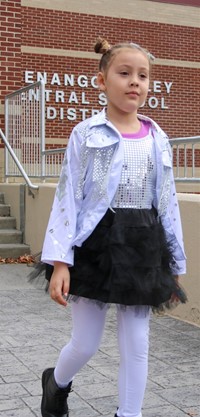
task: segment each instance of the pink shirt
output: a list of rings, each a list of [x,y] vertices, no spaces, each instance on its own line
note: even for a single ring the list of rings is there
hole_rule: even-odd
[[[149,131],[151,125],[150,122],[146,121],[140,121],[140,130],[138,132],[134,133],[123,133],[121,134],[123,138],[134,139],[139,139],[144,137],[148,135]]]

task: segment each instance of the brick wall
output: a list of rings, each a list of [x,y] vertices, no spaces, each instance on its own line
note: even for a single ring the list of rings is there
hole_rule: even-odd
[[[121,41],[131,41],[142,44],[155,54],[158,58],[180,59],[184,60],[195,61],[200,59],[200,46],[199,42],[195,42],[200,33],[200,28],[173,26],[175,25],[138,21],[131,19],[116,18],[108,16],[98,16],[40,9],[28,7],[23,7],[22,12],[23,16],[22,35],[22,44],[25,45],[54,48],[87,51],[93,51],[93,45],[97,36],[102,35],[108,39],[111,44]]]
[[[189,65],[154,65],[152,73],[152,81],[160,82],[159,87],[149,93],[149,98],[153,98],[151,102],[152,106],[145,105],[141,112],[155,119],[171,137],[199,135],[199,111],[200,71],[191,64],[200,61],[200,44],[197,40],[200,35],[200,28],[151,22],[138,21],[132,19],[118,18],[44,9],[31,7],[21,7],[21,1],[2,1],[0,7],[1,15],[0,44],[2,53],[1,60],[0,87],[0,99],[2,105],[6,94],[19,88],[25,84],[25,71],[33,71],[32,81],[36,81],[36,71],[47,72],[47,80],[46,89],[51,90],[46,106],[53,108],[51,115],[56,113],[56,117],[46,121],[46,136],[50,147],[57,147],[67,139],[72,128],[83,116],[84,110],[86,116],[90,116],[93,109],[101,109],[98,100],[99,91],[90,85],[90,81],[98,69],[98,61],[94,59],[55,55],[44,53],[21,52],[21,46],[41,48],[51,48],[61,50],[81,51],[93,52],[93,45],[98,35],[105,36],[111,44],[121,41],[134,41],[149,49],[157,58],[165,60],[185,61]],[[75,82],[74,87],[64,86],[63,82],[64,74],[74,74]],[[89,87],[80,87],[77,82],[79,74],[87,74]],[[59,75],[61,85],[50,84],[54,73]],[[56,91],[64,92],[63,102],[55,102]],[[167,92],[164,82],[168,83],[173,82],[169,94]],[[72,121],[74,113],[69,113],[71,108],[75,109],[77,119]],[[74,102],[71,95],[75,91],[78,103]],[[0,118],[3,127],[3,114]]]
[[[0,110],[1,108],[0,117],[0,128],[4,129],[4,115],[2,110],[4,105],[4,98],[6,94],[21,87],[21,82],[21,0],[10,1],[0,1],[0,49],[1,53],[0,58],[1,65],[0,66]],[[3,178],[4,174],[4,154],[2,141],[0,139],[0,178]]]
[[[99,34],[103,35],[113,44],[119,41],[119,33],[121,34],[120,40],[129,41],[131,32],[131,40],[148,48],[157,58],[190,61],[196,61],[200,59],[200,43],[195,42],[200,33],[200,28],[175,26],[173,25],[130,20],[126,19],[90,15],[23,7],[22,12],[22,44],[28,46],[85,51],[93,52],[93,44]],[[164,97],[168,109],[163,110],[159,104],[157,108],[152,109],[147,106],[141,111],[157,120],[170,136],[190,136],[199,134],[199,118],[197,108],[197,104],[199,100],[200,80],[200,75],[198,70],[194,68],[159,66],[155,65],[151,76],[155,80],[173,82],[169,96],[163,86],[163,93],[149,94],[155,96],[160,103],[160,96]],[[78,59],[67,57],[22,54],[22,69],[31,68],[34,72],[48,70],[49,81],[53,73],[57,72],[62,80],[65,72],[77,75],[85,72],[90,77],[96,73],[99,63],[95,60]],[[77,118],[75,122],[67,120],[66,108],[71,106],[66,102],[59,106],[49,101],[48,105],[56,108],[64,107],[64,119],[60,120],[58,115],[54,121],[47,121],[47,137],[67,137],[72,126],[81,119],[81,113],[77,110]],[[98,92],[91,88],[87,88],[87,95],[89,102],[87,116],[91,114],[90,109],[96,106]],[[48,81],[47,89],[58,90],[58,86],[51,86]],[[77,85],[74,89],[79,97],[82,91]],[[66,87],[66,101],[72,88]],[[77,108],[82,107],[78,102]]]
[[[0,98],[1,102],[3,104],[5,95],[21,87],[21,32],[22,34],[21,25],[21,0],[16,0],[14,1],[1,1],[0,6],[1,23],[0,28],[0,47],[1,53],[0,84]]]

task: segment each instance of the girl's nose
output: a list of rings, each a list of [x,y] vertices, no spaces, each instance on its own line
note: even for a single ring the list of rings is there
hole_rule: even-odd
[[[131,86],[135,86],[133,85],[138,86],[138,84],[139,84],[137,79],[132,79],[130,83]]]

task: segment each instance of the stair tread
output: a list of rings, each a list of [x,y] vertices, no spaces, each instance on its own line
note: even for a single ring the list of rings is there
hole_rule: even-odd
[[[15,217],[11,216],[0,216],[0,220],[4,220],[7,219],[5,220],[10,219],[17,219]]]
[[[20,247],[25,247],[29,248],[29,245],[28,244],[18,243],[6,243],[4,244],[0,244],[0,249],[3,248],[8,248],[17,247],[15,246]]]
[[[17,259],[21,256],[25,255],[30,254],[30,245],[22,242],[23,233],[20,230],[16,229],[16,217],[10,215],[11,208],[10,204],[5,203],[4,194],[0,192],[0,258],[10,258]]]
[[[0,244],[0,257],[3,258],[11,258],[16,259],[22,256],[30,254],[30,246],[25,244],[20,243],[16,243],[10,244],[12,243],[6,244],[6,243],[4,244]]]
[[[8,234],[12,234],[13,233],[17,234],[21,234],[23,233],[19,230],[15,229],[0,229],[0,234],[6,234],[4,233]]]

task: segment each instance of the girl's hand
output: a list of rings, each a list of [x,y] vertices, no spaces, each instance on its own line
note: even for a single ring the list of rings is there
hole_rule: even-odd
[[[66,263],[58,262],[54,262],[54,271],[51,278],[50,283],[49,290],[51,298],[58,303],[66,307],[67,303],[63,296],[64,294],[64,296],[68,295],[70,283],[70,275],[68,267]]]

